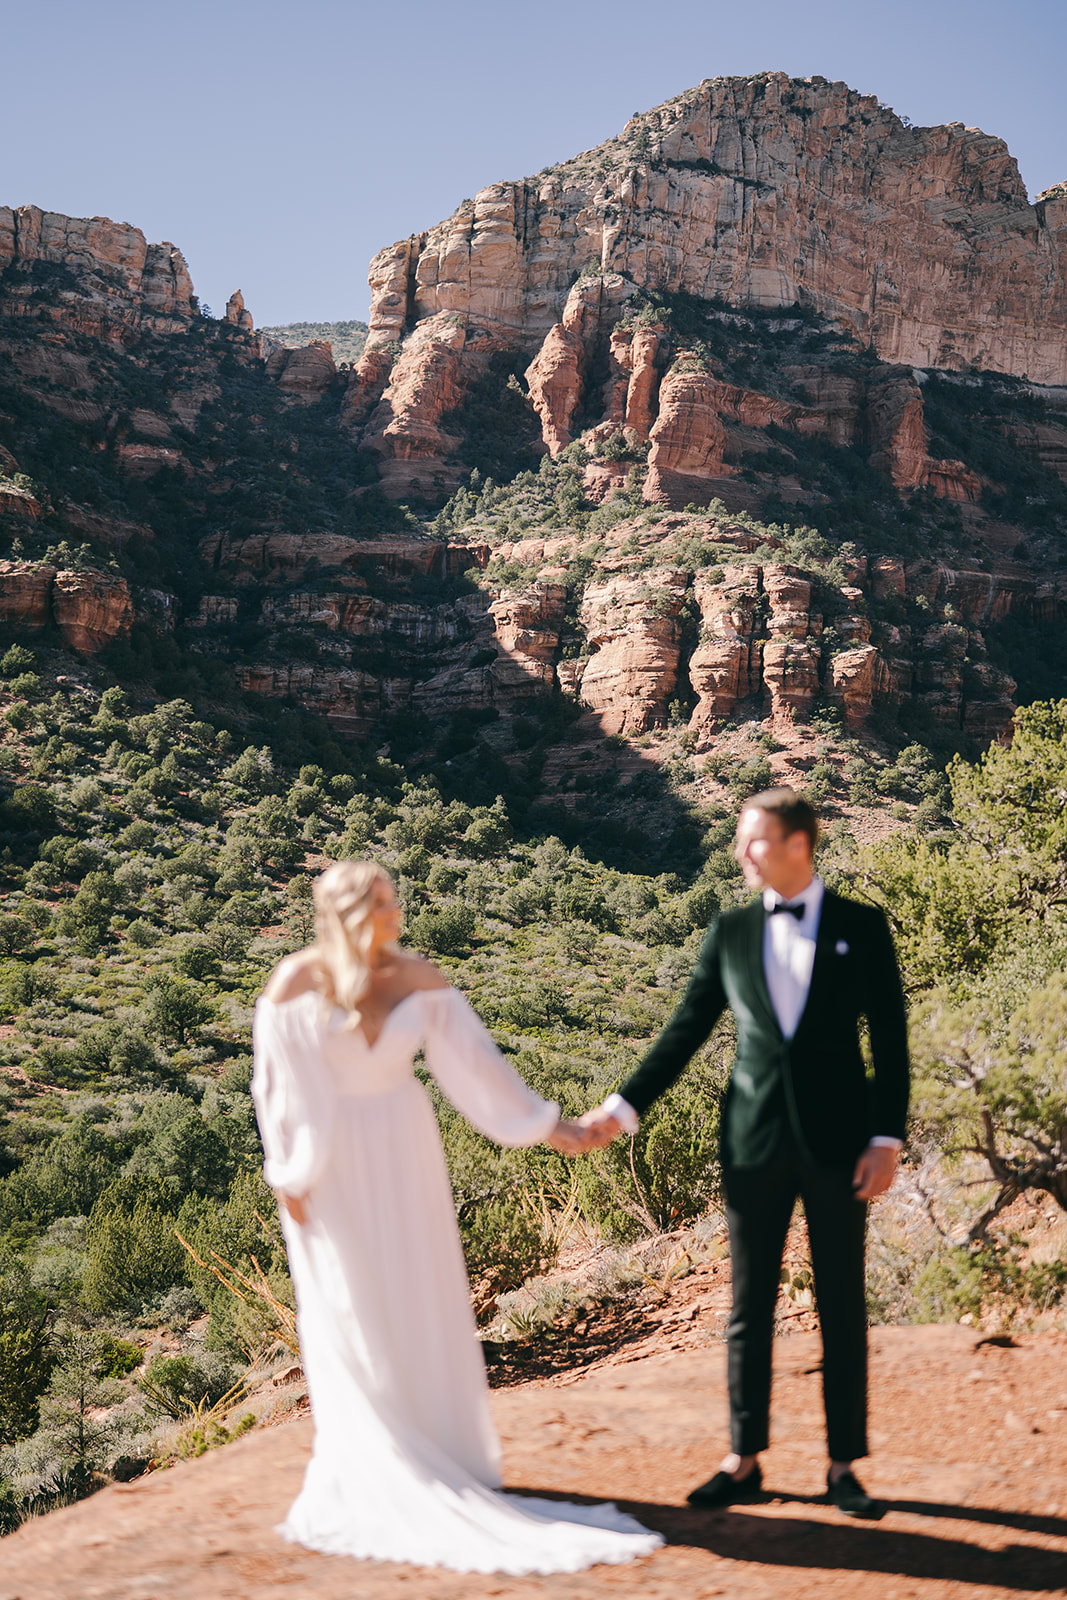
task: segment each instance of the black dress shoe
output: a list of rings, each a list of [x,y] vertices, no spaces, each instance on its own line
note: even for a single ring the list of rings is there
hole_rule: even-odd
[[[847,1516],[879,1521],[885,1512],[885,1506],[868,1495],[852,1473],[847,1471],[834,1481],[827,1481],[827,1498]]]
[[[687,1497],[688,1504],[698,1509],[711,1509],[754,1497],[761,1490],[762,1476],[758,1461],[744,1478],[737,1479],[725,1471],[719,1471],[706,1483],[695,1489]]]

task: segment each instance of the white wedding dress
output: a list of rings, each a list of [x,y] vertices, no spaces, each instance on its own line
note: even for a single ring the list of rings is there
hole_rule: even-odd
[[[430,1072],[453,1104],[481,1131],[500,1144],[522,1146],[541,1141],[556,1123],[559,1108],[541,1099],[516,1075],[462,995],[444,988],[415,991],[390,1013],[374,1046],[316,994],[256,1005],[253,1093],[266,1155],[264,1174],[271,1187],[308,1199],[308,1220],[301,1227],[281,1212],[297,1303],[301,1348],[315,1426],[313,1453],[301,1491],[280,1531],[285,1538],[323,1552],[477,1572],[570,1573],[600,1562],[623,1562],[653,1551],[663,1540],[611,1505],[581,1506],[500,1494],[500,1457],[444,1158],[433,1108],[412,1067],[421,1045]]]

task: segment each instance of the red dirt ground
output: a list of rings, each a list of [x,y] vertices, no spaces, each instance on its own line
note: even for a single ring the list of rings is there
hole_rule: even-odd
[[[0,1543],[0,1600],[394,1600],[398,1593],[438,1600],[695,1600],[720,1595],[746,1600],[964,1600],[1067,1594],[1067,1333],[1052,1331],[1017,1335],[1014,1343],[994,1344],[959,1326],[877,1328],[872,1334],[872,1456],[862,1472],[868,1487],[889,1502],[886,1517],[875,1524],[849,1523],[821,1501],[824,1473],[817,1334],[796,1332],[777,1341],[773,1444],[764,1461],[766,1494],[760,1503],[709,1514],[686,1509],[685,1492],[712,1472],[725,1439],[724,1350],[720,1343],[672,1350],[670,1327],[661,1328],[655,1352],[634,1343],[588,1369],[495,1391],[492,1402],[505,1444],[506,1482],[515,1489],[617,1500],[668,1538],[664,1549],[630,1567],[597,1568],[583,1574],[524,1579],[467,1576],[324,1557],[283,1545],[272,1531],[297,1489],[311,1439],[308,1420],[259,1431],[211,1455],[124,1485],[112,1485],[88,1501],[29,1524]]]

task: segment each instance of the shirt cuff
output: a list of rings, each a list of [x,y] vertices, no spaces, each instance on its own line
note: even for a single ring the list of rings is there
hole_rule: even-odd
[[[903,1149],[904,1140],[890,1136],[873,1136],[869,1141],[868,1148],[879,1148],[890,1149],[898,1152]]]
[[[640,1119],[632,1107],[618,1092],[609,1095],[604,1101],[601,1108],[615,1118],[625,1132],[632,1134],[636,1133],[640,1125]]]

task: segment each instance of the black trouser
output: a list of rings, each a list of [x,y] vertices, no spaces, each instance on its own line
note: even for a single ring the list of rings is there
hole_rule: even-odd
[[[852,1190],[853,1169],[819,1168],[787,1156],[757,1168],[725,1169],[724,1181],[732,1260],[733,1302],[727,1333],[732,1449],[740,1455],[753,1455],[767,1447],[774,1317],[785,1241],[797,1195],[805,1208],[823,1346],[823,1390],[830,1459],[846,1461],[866,1455],[867,1327],[865,1292],[865,1244],[866,1204],[856,1200]]]

